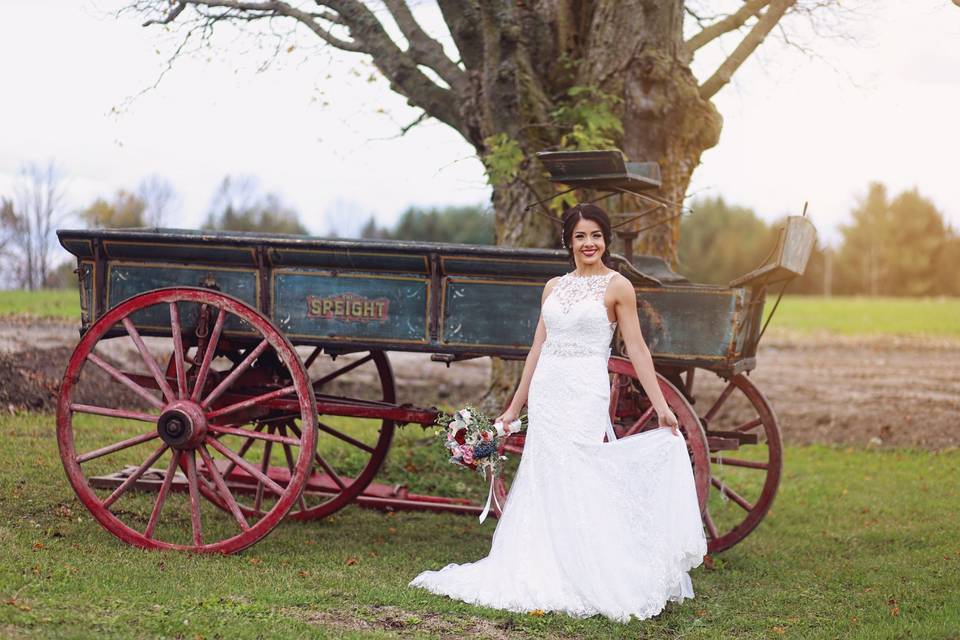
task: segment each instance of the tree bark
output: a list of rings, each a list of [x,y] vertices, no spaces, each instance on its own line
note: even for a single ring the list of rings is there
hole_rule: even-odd
[[[482,122],[484,137],[503,132],[519,142],[527,161],[514,181],[493,186],[497,244],[517,246],[559,247],[560,226],[524,208],[530,203],[551,194],[555,188],[544,178],[542,168],[528,161],[538,151],[557,147],[562,130],[532,126],[539,112],[549,122],[549,113],[571,86],[594,87],[619,98],[623,134],[615,142],[630,160],[659,162],[663,185],[656,195],[677,205],[653,212],[630,225],[635,230],[663,221],[640,234],[635,241],[634,252],[657,255],[675,264],[680,207],[702,152],[718,143],[722,120],[712,103],[700,95],[698,84],[691,71],[682,33],[683,2],[679,0],[612,0],[594,3],[592,12],[573,12],[572,3],[546,2],[552,10],[530,9],[539,19],[520,20],[522,34],[514,39],[518,44],[507,66],[499,66],[494,74],[485,75],[477,100],[485,102],[483,111],[491,115]],[[524,364],[494,358],[489,386],[479,405],[483,410],[498,414],[511,399]],[[537,69],[545,54],[555,58],[564,52],[583,58],[574,77],[566,77],[553,70]],[[623,199],[627,211],[639,211],[648,207],[630,196]],[[620,212],[607,208],[612,217]]]

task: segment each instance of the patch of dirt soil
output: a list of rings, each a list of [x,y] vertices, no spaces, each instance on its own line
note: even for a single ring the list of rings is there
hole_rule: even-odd
[[[369,631],[374,630],[387,631],[400,636],[414,635],[441,638],[486,638],[498,640],[508,640],[512,638],[526,638],[531,636],[516,629],[510,619],[499,622],[473,616],[457,615],[455,621],[440,613],[407,611],[397,606],[374,606],[355,607],[353,611],[308,611],[285,609],[283,613],[312,624],[336,628],[346,631]]]
[[[55,411],[59,395],[59,388],[73,348],[64,346],[46,349],[34,349],[0,354],[0,406],[8,410]],[[135,395],[92,364],[84,366],[84,383],[78,387],[73,397],[73,402],[111,407],[138,406],[143,403]]]
[[[960,342],[954,340],[902,337],[795,336],[786,334],[766,335],[758,355],[758,367],[750,376],[773,406],[786,442],[790,444],[822,443],[940,449],[960,445]]]

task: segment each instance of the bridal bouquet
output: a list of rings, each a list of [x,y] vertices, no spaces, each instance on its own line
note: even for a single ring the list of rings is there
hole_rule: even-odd
[[[498,453],[500,439],[519,431],[525,426],[523,416],[506,425],[499,421],[492,424],[490,418],[472,406],[468,405],[452,414],[442,412],[434,423],[442,428],[436,432],[442,439],[444,445],[450,452],[449,462],[473,469],[485,476],[489,476],[490,487],[486,505],[479,520],[483,522],[489,510],[491,498],[496,501],[493,491],[494,480],[507,457]]]

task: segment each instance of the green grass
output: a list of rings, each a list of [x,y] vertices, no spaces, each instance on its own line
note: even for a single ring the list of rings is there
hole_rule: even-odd
[[[0,316],[17,315],[28,315],[38,317],[61,318],[72,320],[80,320],[79,292],[75,289],[55,289],[53,290],[27,291],[14,290],[6,291],[0,291]]]
[[[576,620],[555,613],[539,617],[472,606],[405,585],[420,570],[483,557],[488,551],[495,520],[479,525],[474,517],[407,512],[391,515],[350,506],[324,521],[283,524],[264,540],[239,555],[224,557],[138,551],[115,540],[82,509],[67,483],[59,459],[51,415],[26,414],[0,417],[0,549],[0,637],[169,637],[192,638],[315,637],[436,637],[442,634],[482,637],[478,629],[511,637],[630,638],[960,638],[960,495],[960,451],[860,450],[817,446],[788,448],[783,481],[775,505],[759,529],[738,546],[718,556],[713,570],[700,566],[691,573],[697,598],[669,606],[658,618],[622,625],[599,618]],[[412,491],[452,488],[461,482],[472,493],[482,492],[479,478],[446,465],[431,432],[412,425],[399,432],[381,482],[408,481]],[[87,426],[108,438],[116,431],[93,418]]]
[[[877,298],[838,296],[828,298],[816,296],[787,296],[783,298],[770,325],[770,329],[784,329],[805,333],[822,332],[846,335],[874,335],[878,334],[919,335],[930,337],[960,337],[960,298]],[[769,297],[765,306],[765,315],[769,315],[775,301],[775,296]]]

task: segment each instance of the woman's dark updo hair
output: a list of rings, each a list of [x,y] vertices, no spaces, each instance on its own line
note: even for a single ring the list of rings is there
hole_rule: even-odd
[[[612,268],[610,262],[611,226],[608,214],[599,206],[592,204],[578,204],[564,211],[561,218],[563,227],[562,238],[572,266],[576,264],[573,256],[572,243],[572,236],[576,225],[582,219],[588,219],[597,223],[600,227],[604,239],[605,249],[600,261],[605,265]]]

